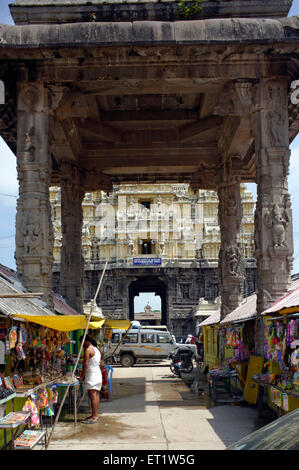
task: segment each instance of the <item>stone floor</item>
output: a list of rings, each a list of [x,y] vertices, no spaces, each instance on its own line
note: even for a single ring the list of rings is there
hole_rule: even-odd
[[[114,367],[112,398],[101,403],[99,413],[100,419],[98,424],[88,425],[79,422],[89,414],[88,399],[79,410],[78,425],[74,426],[73,416],[67,415],[57,425],[50,444],[49,450],[174,450],[221,450],[267,423],[265,419],[258,419],[257,407],[244,404],[232,405],[228,403],[215,406],[208,398],[206,377],[200,374],[196,369],[189,375],[184,375],[182,379],[174,376],[166,363],[162,365],[137,365],[131,368]]]

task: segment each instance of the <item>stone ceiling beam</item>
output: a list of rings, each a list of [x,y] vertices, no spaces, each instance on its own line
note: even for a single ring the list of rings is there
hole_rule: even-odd
[[[102,140],[110,142],[120,141],[122,137],[122,136],[121,132],[120,132],[114,128],[104,125],[100,122],[95,121],[92,119],[88,118],[83,121],[84,129],[89,132],[96,135]],[[82,126],[82,121],[79,123],[79,127]]]
[[[100,118],[102,122],[124,122],[131,121],[129,122],[152,121],[194,121],[198,120],[198,111],[186,110],[158,110],[126,111],[120,110],[122,111],[100,111]]]
[[[100,140],[115,142],[133,143],[134,145],[143,146],[154,143],[173,142],[184,142],[196,137],[201,134],[212,129],[215,129],[221,125],[223,118],[219,116],[212,116],[210,117],[179,129],[153,130],[122,130],[116,129],[90,119],[86,119],[79,124],[84,131],[92,133],[98,136]]]
[[[222,124],[223,118],[219,116],[211,116],[196,122],[198,123],[191,124],[180,129],[179,128],[178,137],[179,141],[187,141],[195,137],[204,132],[212,129],[216,129],[218,127]]]
[[[189,61],[177,66],[172,65],[171,61],[165,61],[163,65],[155,58],[150,62],[145,60],[142,65],[130,64],[130,60],[123,64],[118,62],[112,66],[101,65],[96,59],[83,65],[79,59],[73,64],[68,64],[52,61],[48,64],[37,67],[37,74],[39,78],[47,81],[64,82],[80,82],[80,90],[95,95],[120,93],[127,94],[162,93],[166,94],[177,93],[199,93],[212,92],[212,87],[219,89],[223,81],[214,77],[223,77],[255,79],[260,74],[261,64],[256,54],[254,61],[245,55],[244,60],[227,61],[214,62],[216,57],[210,54],[205,60],[199,61],[194,60],[193,64]],[[285,61],[263,62],[263,68],[265,75],[283,75],[287,73]],[[180,55],[173,55],[172,60],[181,60]]]
[[[190,155],[193,155],[198,157],[202,157],[209,155],[214,158],[218,153],[217,144],[216,140],[198,140],[200,141],[190,143],[171,141],[166,141],[162,142],[164,145],[158,142],[152,142],[150,146],[142,147],[135,141],[133,142],[109,143],[109,145],[105,142],[84,142],[85,150],[85,156],[87,155],[91,158],[96,158],[105,155],[108,151],[113,156],[123,156],[129,154],[133,155],[141,151],[146,153],[154,151],[159,151],[173,154],[177,151],[184,151]]]

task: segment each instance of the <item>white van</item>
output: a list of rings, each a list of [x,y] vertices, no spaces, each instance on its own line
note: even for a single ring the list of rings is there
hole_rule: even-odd
[[[124,367],[132,367],[136,362],[151,361],[157,361],[168,358],[169,354],[177,347],[181,347],[182,345],[178,345],[167,329],[168,328],[162,326],[161,329],[155,328],[151,329],[150,327],[144,328],[143,327],[130,329],[122,341],[122,337],[126,332],[123,330],[114,329],[112,335],[111,344],[105,354],[106,356],[113,355],[113,358]],[[195,345],[183,345],[193,349],[195,356],[197,353],[197,349]]]

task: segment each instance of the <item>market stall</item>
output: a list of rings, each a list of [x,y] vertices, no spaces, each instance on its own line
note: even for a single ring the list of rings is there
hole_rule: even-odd
[[[34,316],[27,315],[31,321],[25,320],[21,321],[16,318],[2,318],[0,325],[1,337],[5,346],[4,357],[1,361],[0,395],[2,398],[0,404],[6,406],[2,409],[3,421],[0,425],[0,429],[7,429],[3,426],[7,424],[4,418],[9,412],[22,411],[30,411],[31,426],[40,426],[45,415],[50,417],[54,415],[54,407],[58,400],[58,387],[70,382],[71,376],[66,367],[69,357],[66,350],[66,346],[70,340],[68,332],[59,330],[33,322]],[[2,436],[4,445],[8,437],[13,437],[13,433],[9,432],[7,437],[5,432]],[[63,319],[65,324],[71,319],[59,317]],[[39,316],[48,319],[55,317]],[[52,325],[53,319],[48,322]]]
[[[244,299],[237,308],[225,317],[220,323],[220,334],[221,340],[224,346],[224,351],[225,363],[231,366],[237,374],[238,380],[238,386],[244,393],[244,398],[251,403],[256,403],[256,398],[247,395],[247,390],[253,388],[247,385],[250,378],[247,373],[248,371],[249,361],[253,362],[254,350],[254,326],[256,315],[256,293]]]
[[[14,441],[15,433],[22,430],[22,411],[29,394],[29,389],[33,393],[37,393],[41,386],[46,387],[50,386],[49,371],[45,369],[46,364],[44,360],[48,343],[45,338],[45,332],[42,327],[32,324],[27,324],[12,316],[16,312],[49,317],[55,317],[55,313],[49,310],[39,299],[40,293],[27,293],[16,277],[11,276],[9,271],[2,273],[1,269],[0,276],[0,404],[0,448],[9,441]],[[49,367],[62,369],[63,361],[63,349],[66,338],[59,337],[53,337],[52,342],[54,346]],[[38,369],[37,364],[43,369],[43,377]],[[47,389],[43,392],[46,396]]]
[[[64,387],[64,391],[51,434],[59,417],[66,398],[71,390],[75,392],[73,401],[74,405],[75,425],[77,418],[77,394],[79,383],[76,378],[75,373],[81,355],[83,343],[81,343],[79,353],[71,359],[68,346],[71,341],[70,335],[72,331],[84,330],[84,339],[89,329],[100,330],[105,322],[103,316],[95,313],[96,307],[95,300],[100,288],[107,265],[106,264],[88,315],[79,315],[65,303],[64,308],[58,307],[62,315],[57,315],[47,308],[42,301],[35,299],[42,294],[27,293],[11,270],[0,270],[0,391],[1,398],[0,407],[0,447],[7,444],[9,439],[12,447],[17,446],[19,441],[15,439],[16,430],[21,433],[23,425],[38,427],[42,425],[42,415],[52,416],[54,412],[54,405],[58,402],[59,387]],[[44,436],[26,432],[21,435],[19,445],[28,448],[33,446]],[[63,304],[63,299],[54,295],[56,303]],[[24,414],[29,413],[29,424],[27,417],[22,422],[21,418]],[[71,372],[67,370],[70,364],[73,364]],[[68,307],[68,314],[64,315],[65,307]],[[45,444],[47,449],[49,438]],[[24,446],[27,441],[28,447]]]
[[[219,330],[220,314],[220,309],[207,318],[197,326],[202,329],[204,345],[204,365],[210,369],[219,365],[219,338],[218,334]]]
[[[285,412],[291,411],[299,407],[299,284],[298,280],[297,283],[293,283],[290,291],[267,309],[263,314],[265,318],[265,330],[264,334],[265,340],[265,369],[264,373],[255,375],[254,379],[260,388],[260,394],[262,397],[262,389],[265,390],[268,406],[277,411],[279,415]],[[260,403],[260,410],[262,407],[262,403]]]
[[[75,416],[75,423],[77,418],[77,402],[79,383],[72,373],[67,371],[68,357],[66,353],[66,347],[70,340],[69,331],[87,328],[87,319],[86,315],[68,316],[56,316],[15,314],[10,318],[3,318],[0,329],[2,337],[9,346],[7,350],[6,361],[10,365],[8,369],[3,368],[3,381],[1,378],[0,393],[3,389],[3,397],[0,404],[11,402],[11,412],[15,409],[31,411],[31,426],[40,426],[43,415],[54,416],[54,406],[59,400],[59,389],[68,387],[73,393],[73,409]],[[126,320],[111,320],[97,319],[97,321],[91,321],[88,326],[94,336],[98,341],[101,347],[105,347],[109,342],[113,328],[129,329],[131,322]],[[15,399],[24,399],[19,402]],[[74,355],[73,360],[77,359]]]

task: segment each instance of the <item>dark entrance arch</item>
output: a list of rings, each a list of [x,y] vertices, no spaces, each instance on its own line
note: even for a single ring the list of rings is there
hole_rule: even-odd
[[[134,281],[130,283],[129,290],[129,314],[130,320],[134,320],[134,297],[144,292],[153,292],[161,297],[161,315],[162,325],[167,325],[167,303],[166,286],[164,282],[158,277],[152,276],[143,276]]]

